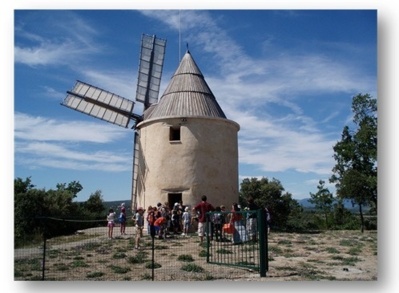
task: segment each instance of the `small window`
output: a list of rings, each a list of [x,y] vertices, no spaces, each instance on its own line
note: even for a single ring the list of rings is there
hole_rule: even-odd
[[[170,127],[170,141],[180,141],[180,126],[175,126],[177,127]]]

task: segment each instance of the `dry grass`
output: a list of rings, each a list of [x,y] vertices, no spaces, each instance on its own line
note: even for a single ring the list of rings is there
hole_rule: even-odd
[[[269,251],[269,268],[266,278],[260,278],[259,273],[243,268],[216,265],[207,263],[203,247],[199,246],[199,238],[194,234],[189,237],[177,236],[166,241],[155,239],[154,265],[152,261],[152,238],[146,235],[142,239],[141,244],[142,250],[134,250],[134,236],[133,228],[128,227],[127,234],[113,239],[106,238],[106,228],[98,228],[86,230],[84,236],[80,235],[53,239],[48,241],[48,252],[46,256],[45,275],[45,280],[107,280],[134,281],[151,280],[154,270],[154,280],[173,281],[221,280],[254,281],[345,280],[377,280],[377,233],[368,231],[363,234],[357,231],[330,231],[317,234],[271,233],[268,243]],[[40,280],[42,276],[40,249],[15,250],[15,266],[14,270],[15,280]]]

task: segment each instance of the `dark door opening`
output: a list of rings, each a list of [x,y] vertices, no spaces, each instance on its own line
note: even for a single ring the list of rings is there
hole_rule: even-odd
[[[178,202],[178,203],[182,202],[182,193],[168,193],[168,201],[170,209],[172,209],[175,203]]]

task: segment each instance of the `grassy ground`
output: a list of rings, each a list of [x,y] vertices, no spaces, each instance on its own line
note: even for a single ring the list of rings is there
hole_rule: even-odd
[[[45,280],[100,280],[139,281],[151,280],[164,281],[231,280],[244,281],[257,281],[348,280],[377,280],[377,234],[374,230],[363,233],[356,231],[330,231],[316,234],[270,233],[268,244],[269,269],[265,278],[261,278],[258,272],[251,269],[210,264],[206,262],[206,248],[199,244],[199,238],[194,234],[187,236],[177,236],[166,240],[155,239],[154,263],[152,263],[152,238],[146,235],[141,239],[141,250],[135,250],[135,233],[132,227],[127,227],[127,234],[110,239],[106,238],[106,228],[87,229],[83,234],[47,240],[47,252],[45,262]],[[14,280],[42,280],[42,250],[37,247],[33,248],[15,250]],[[224,243],[223,249],[214,250],[213,253],[225,253],[229,251],[236,254],[249,247],[244,245],[238,248],[228,243]]]

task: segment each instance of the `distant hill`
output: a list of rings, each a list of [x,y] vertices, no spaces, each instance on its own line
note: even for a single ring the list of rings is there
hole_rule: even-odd
[[[119,200],[117,201],[104,201],[103,203],[105,207],[106,213],[111,208],[113,208],[115,212],[119,213],[120,209],[118,207],[123,203],[125,203],[126,212],[127,216],[131,215],[132,214],[131,207],[131,200]]]
[[[306,198],[304,199],[298,200],[298,202],[303,208],[307,208],[311,209],[315,207],[310,201],[309,203],[310,198]],[[358,212],[358,205],[355,205],[353,206],[351,201],[346,199],[346,200],[343,201],[344,207],[349,210]],[[364,210],[368,210],[368,207],[365,207]]]

